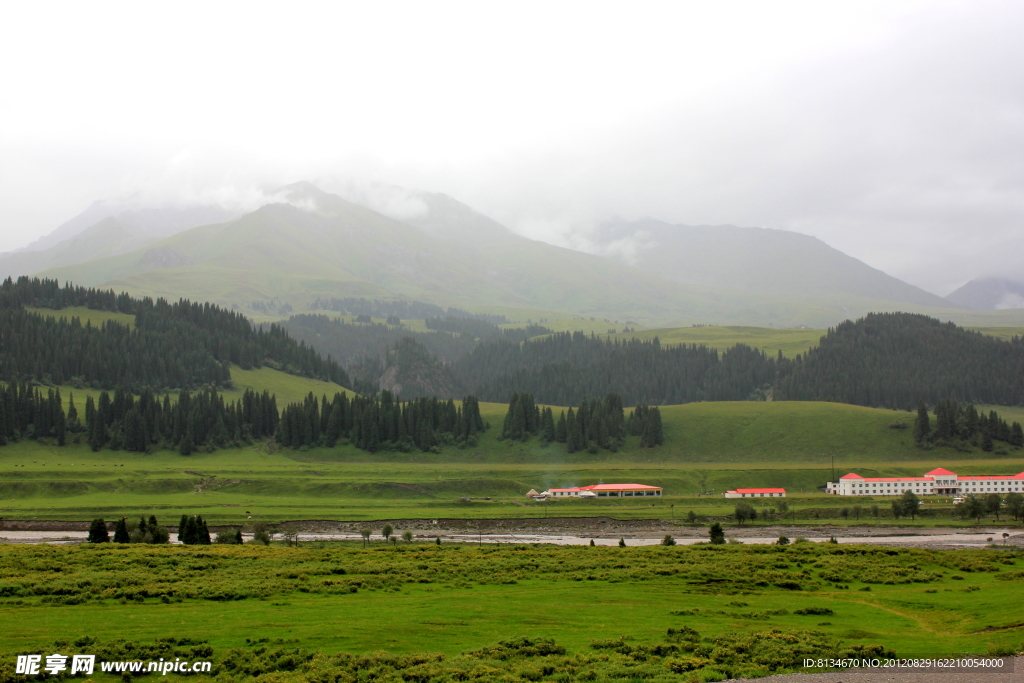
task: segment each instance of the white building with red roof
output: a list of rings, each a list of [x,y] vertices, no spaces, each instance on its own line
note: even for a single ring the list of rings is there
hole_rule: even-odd
[[[853,473],[846,474],[835,482],[828,482],[826,491],[831,494],[849,496],[900,495],[909,490],[918,495],[984,495],[990,493],[998,493],[1002,494],[1012,492],[1024,493],[1024,472],[1013,475],[992,475],[962,476],[943,468],[936,468],[919,477],[866,477]]]
[[[784,488],[744,488],[727,491],[723,494],[725,498],[745,498],[768,497],[786,497],[786,492]]]
[[[570,497],[580,497],[584,498],[595,497],[634,497],[661,496],[663,489],[660,487],[638,484],[601,484],[582,487],[564,488],[552,488],[542,494],[555,498]]]

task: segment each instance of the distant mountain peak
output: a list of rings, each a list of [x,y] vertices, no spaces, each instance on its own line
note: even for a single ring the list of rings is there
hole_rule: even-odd
[[[974,279],[946,296],[946,300],[955,304],[978,310],[991,310],[1020,309],[1024,308],[1024,286],[1021,282],[1001,277],[984,277]]]
[[[727,225],[673,225],[650,217],[633,222],[618,220],[600,224],[593,233],[597,252],[690,286],[727,289],[805,297],[852,297],[941,308],[950,306],[949,302],[872,267],[830,246],[816,237],[785,230]],[[837,310],[845,310],[844,305],[834,304]]]

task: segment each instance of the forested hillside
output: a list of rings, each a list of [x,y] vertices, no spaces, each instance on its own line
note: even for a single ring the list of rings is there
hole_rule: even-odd
[[[243,315],[209,304],[133,298],[125,294],[67,285],[51,280],[20,278],[16,282],[9,279],[0,284],[0,381],[32,380],[56,384],[74,382],[107,389],[122,388],[139,394],[145,387],[160,392],[170,389],[185,389],[208,385],[225,386],[230,380],[231,362],[245,369],[269,365],[286,372],[346,384],[349,377],[335,361],[321,358],[315,351],[296,342],[277,326],[257,330]],[[110,320],[97,327],[74,320],[57,319],[25,311],[26,306],[60,309],[74,305],[135,315],[134,329]]]
[[[451,317],[426,319],[431,333],[413,333],[399,325],[349,324],[319,316],[292,316],[284,328],[318,350],[345,359],[354,378],[365,391],[379,388],[386,372],[412,377],[409,367],[395,367],[401,340],[410,338],[438,359],[436,363],[418,359],[421,367],[431,366],[431,382],[404,382],[407,397],[436,393],[449,386],[447,398],[472,393],[486,401],[507,402],[514,392],[529,392],[542,404],[578,405],[581,400],[616,392],[627,405],[667,405],[703,401],[742,400],[827,400],[874,407],[915,408],[922,400],[931,407],[943,400],[1003,405],[1024,405],[1024,340],[1002,340],[917,314],[883,313],[844,323],[828,331],[818,346],[792,359],[769,355],[741,343],[722,351],[695,344],[664,347],[657,338],[608,340],[581,333],[552,333],[543,327],[503,330],[486,321]]]
[[[920,315],[908,314],[872,314],[855,322],[845,322],[828,332],[816,348],[786,364],[774,391],[775,400],[824,400],[879,407],[912,408],[922,401],[932,406],[945,399],[961,402],[1007,405],[1024,405],[1024,341],[1019,337],[1004,341]]]
[[[502,340],[481,343],[469,354],[452,364],[455,377],[484,401],[506,401],[513,391],[526,391],[534,395],[538,402],[557,405],[575,405],[585,398],[603,396],[609,392],[619,393],[627,406],[645,403],[660,405],[705,401],[745,400],[760,388],[770,386],[776,376],[775,360],[742,344],[722,353],[703,346],[680,346],[663,348],[657,340],[610,341],[577,332],[555,334],[520,344]]]
[[[518,343],[530,337],[551,333],[549,329],[535,325],[519,328],[503,329],[493,322],[478,318],[466,318],[459,316],[427,317],[424,322],[430,332],[414,332],[402,325],[402,318],[392,314],[388,323],[360,322],[348,322],[324,315],[300,314],[276,324],[295,339],[347,366],[364,362],[366,358],[383,358],[403,338],[412,338],[442,361],[451,362],[471,352],[481,339],[501,338]],[[362,307],[352,306],[357,311]]]

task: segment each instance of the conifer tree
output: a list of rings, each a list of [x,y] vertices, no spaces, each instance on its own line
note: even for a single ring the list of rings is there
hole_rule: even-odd
[[[931,432],[929,415],[926,407],[922,401],[919,405],[917,415],[914,426],[914,440],[916,444],[923,444],[929,437]]]
[[[75,432],[79,431],[80,425],[78,411],[74,401],[73,391],[69,395],[69,403],[67,413],[67,427],[68,431]]]
[[[98,518],[93,520],[90,526],[87,543],[104,543],[110,541],[110,536],[103,518]]]
[[[118,543],[130,543],[130,537],[127,528],[126,520],[123,516],[116,524],[113,542]]]
[[[193,545],[198,543],[199,535],[199,531],[196,518],[195,516],[186,516],[184,524],[179,527],[178,539],[182,544],[189,545]]]
[[[549,407],[545,407],[542,412],[540,432],[541,440],[545,444],[550,443],[555,440],[555,426],[553,416],[553,410]]]
[[[195,519],[195,526],[196,532],[195,539],[195,543],[201,545],[211,545],[211,538],[206,521],[201,518],[198,514]]]
[[[566,430],[567,434],[566,443],[567,453],[573,453],[583,448],[583,434],[573,409],[570,406],[566,420]]]
[[[555,429],[555,440],[560,443],[565,443],[567,439],[567,428],[565,411],[561,411]]]

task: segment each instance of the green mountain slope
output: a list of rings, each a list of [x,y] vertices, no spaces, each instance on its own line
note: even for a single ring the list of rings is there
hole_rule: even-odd
[[[202,205],[174,208],[129,209],[118,204],[97,202],[89,209],[23,250],[0,254],[0,278],[30,275],[47,269],[83,263],[103,258],[127,253],[143,248],[184,229],[233,218],[236,214],[216,206]]]
[[[686,316],[701,316],[720,307],[715,301],[667,280],[600,257],[551,246],[507,233],[501,240],[478,242],[437,236],[319,191],[306,183],[291,186],[291,204],[272,204],[232,222],[192,229],[137,252],[44,272],[46,277],[124,289],[136,295],[183,297],[243,307],[253,300],[276,298],[289,303],[295,311],[308,310],[313,298],[333,296],[407,297],[446,305],[527,307],[626,318],[670,319]]]

